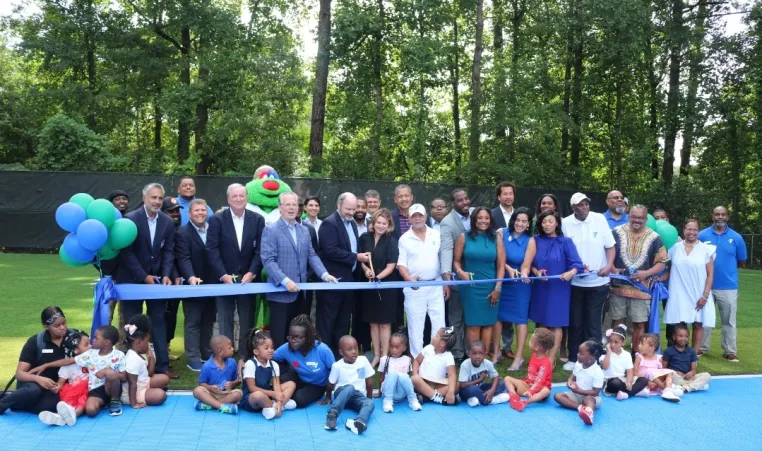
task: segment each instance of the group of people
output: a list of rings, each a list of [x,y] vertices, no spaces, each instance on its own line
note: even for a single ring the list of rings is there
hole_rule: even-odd
[[[452,400],[460,387],[450,379],[449,359],[430,347],[448,351],[454,364],[481,365],[472,355],[478,342],[493,364],[504,358],[511,359],[510,372],[523,366],[529,320],[553,337],[544,353],[552,371],[559,356],[567,371],[577,372],[582,346],[587,342],[585,360],[597,353],[588,343],[603,339],[603,322],[618,331],[628,320],[632,323],[632,356],[641,351],[652,295],[631,284],[609,279],[608,274],[621,274],[647,290],[655,279],[669,284],[671,295],[665,306],[665,321],[670,325],[685,323],[693,325],[693,345],[699,356],[708,351],[714,319],[714,303],[718,303],[722,325],[722,346],[726,359],[737,362],[735,322],[738,284],[737,266],[747,258],[743,239],[727,225],[728,209],[716,207],[711,227],[701,230],[698,220],[686,220],[683,239],[667,252],[658,234],[646,226],[648,211],[644,205],[628,206],[619,190],[608,193],[606,213],[590,212],[590,198],[579,192],[571,197],[572,214],[562,219],[562,207],[554,194],[541,195],[534,210],[514,206],[516,187],[510,181],[498,184],[495,191],[497,208],[472,207],[466,189],[455,189],[448,200],[434,199],[428,209],[415,201],[410,185],[398,185],[394,192],[395,209],[383,208],[380,194],[372,189],[360,198],[351,193],[339,194],[334,212],[319,220],[320,199],[287,192],[279,194],[278,219],[268,224],[262,216],[247,209],[247,187],[234,183],[227,188],[227,207],[214,213],[204,200],[197,198],[193,179],[185,176],[178,187],[178,197],[167,197],[163,187],[153,182],[143,189],[143,205],[127,214],[129,200],[123,190],[112,193],[111,200],[138,228],[138,238],[112,262],[101,262],[103,272],[113,274],[115,283],[162,284],[254,283],[267,281],[286,290],[266,294],[270,317],[268,337],[254,331],[255,298],[247,295],[182,300],[188,368],[201,373],[216,361],[215,376],[230,371],[227,359],[235,353],[253,362],[234,371],[242,375],[241,399],[253,409],[274,408],[246,380],[286,374],[287,367],[267,364],[282,351],[298,362],[314,352],[309,364],[331,368],[336,357],[348,365],[369,364],[359,373],[368,374],[399,357],[399,337],[392,333],[405,323],[411,364],[442,371],[439,386],[411,378],[416,391],[429,399],[439,394],[446,403]],[[180,301],[146,301],[147,316],[137,322],[150,324],[152,372],[157,388],[176,375],[170,368],[169,344],[174,334]],[[13,404],[6,395],[0,402],[0,413],[9,407],[38,412],[49,411],[52,385],[41,385],[29,371],[38,364],[26,349],[16,374],[19,384],[33,382],[42,389],[35,401]],[[319,290],[315,296],[313,332],[306,323],[313,311],[313,293],[300,289],[300,283],[320,280],[330,283],[357,281],[407,281],[421,284],[402,289]],[[283,409],[291,398],[297,406],[325,392],[326,380],[309,377],[287,386],[283,378],[263,395],[280,393],[276,401]],[[125,339],[130,347],[133,325],[123,319],[142,318],[142,302],[120,302],[120,327],[108,331],[97,348],[102,355],[104,340],[115,346]],[[232,386],[205,382],[203,393],[196,393],[202,404],[216,408],[235,403]],[[453,285],[426,283],[451,279],[497,282]],[[236,343],[233,331],[236,310],[242,332]],[[119,411],[118,398],[110,396],[111,409]],[[101,373],[106,388],[118,384]],[[352,380],[355,391],[362,391],[362,381]],[[45,344],[60,345],[47,334]],[[337,370],[336,380],[351,371]],[[212,337],[215,319],[220,335]],[[433,354],[428,364],[417,360]]]

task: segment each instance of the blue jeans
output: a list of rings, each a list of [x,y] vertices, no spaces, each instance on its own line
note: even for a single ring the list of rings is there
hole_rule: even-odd
[[[329,414],[333,411],[338,417],[345,407],[351,410],[359,412],[357,418],[367,425],[369,421],[369,418],[374,409],[374,402],[366,396],[366,394],[357,390],[351,385],[345,385],[334,391],[333,396],[334,399],[328,410]]]
[[[417,399],[410,376],[404,373],[394,372],[388,372],[385,376],[381,389],[385,400],[390,400],[398,402],[408,398],[409,401]]]
[[[466,401],[472,397],[476,397],[481,405],[487,404],[486,399],[485,392],[490,389],[491,389],[492,383],[485,383],[480,386],[478,385],[473,385],[465,387],[460,390],[460,396],[462,400]],[[500,394],[506,392],[506,388],[502,379],[498,384],[495,395]]]

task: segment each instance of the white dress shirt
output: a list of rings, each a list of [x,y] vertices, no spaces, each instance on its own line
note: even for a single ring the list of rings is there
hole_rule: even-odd
[[[512,206],[510,212],[506,211],[503,207],[504,206],[500,205],[500,209],[504,218],[504,219],[506,226],[509,224],[511,216],[515,210],[516,209]]]
[[[239,247],[240,251],[242,248],[243,231],[244,227],[245,212],[244,210],[239,218],[231,209],[231,215],[236,234],[237,239]]]
[[[153,217],[155,218],[151,218],[147,210],[144,209],[146,213],[148,226],[149,227],[151,244],[153,246],[155,237],[158,218],[158,213]]]

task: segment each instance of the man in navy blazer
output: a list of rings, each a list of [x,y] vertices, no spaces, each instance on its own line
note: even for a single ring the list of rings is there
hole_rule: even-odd
[[[292,319],[299,314],[298,309],[306,292],[301,291],[298,284],[308,281],[307,264],[323,281],[338,282],[335,278],[328,273],[313,247],[310,235],[306,227],[298,223],[296,219],[299,209],[297,195],[291,191],[279,194],[279,209],[281,217],[278,221],[265,227],[262,237],[261,260],[267,272],[268,282],[285,287],[289,291],[266,293],[270,309],[270,330],[273,344],[276,349],[286,341],[287,330]]]
[[[188,223],[177,230],[175,235],[176,265],[181,276],[187,285],[197,285],[205,281],[209,284],[213,279],[208,261],[206,246],[208,227],[208,206],[205,200],[196,198],[188,204]],[[210,348],[210,342],[216,314],[215,298],[205,297],[184,299],[183,303],[184,319],[184,342],[188,368],[199,373],[202,366],[202,361],[213,357]]]
[[[138,231],[135,241],[129,246],[121,250],[114,279],[115,283],[128,283],[172,285],[171,275],[174,265],[174,222],[168,215],[160,211],[163,202],[164,188],[159,183],[151,183],[143,188],[143,206],[129,213],[125,217],[136,224]],[[166,329],[164,316],[167,305],[167,300],[146,301],[148,315],[152,325],[152,339],[155,348],[156,360],[155,371],[176,378],[176,374],[170,372]],[[123,301],[124,322],[129,322],[133,316],[142,313],[144,301]]]
[[[353,216],[356,208],[356,197],[351,193],[342,193],[338,198],[336,212],[324,219],[318,231],[321,261],[330,274],[346,282],[354,281],[354,270],[359,262],[368,262],[369,257],[368,253],[357,253],[359,238]],[[353,313],[355,293],[349,289],[339,291],[318,291],[316,313],[316,328],[323,341],[338,355],[338,342],[341,337],[349,333],[350,318]]]
[[[259,279],[262,268],[260,256],[261,238],[265,223],[263,216],[246,209],[247,199],[247,191],[243,185],[236,183],[230,185],[227,190],[228,209],[214,215],[210,218],[206,245],[211,273],[211,283],[223,283],[227,284],[238,283],[245,284]],[[247,349],[243,346],[245,334],[254,326],[255,310],[255,295],[240,295],[238,296],[221,296],[216,298],[217,318],[220,333],[233,340],[234,328],[234,313],[237,306],[238,311],[240,331],[238,350]]]

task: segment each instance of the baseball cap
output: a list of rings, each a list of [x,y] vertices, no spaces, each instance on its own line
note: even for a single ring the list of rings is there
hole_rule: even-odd
[[[588,198],[585,194],[578,192],[573,195],[572,196],[570,202],[571,206],[577,205],[579,203],[584,200],[586,200],[590,203],[590,198]]]
[[[111,203],[116,197],[123,196],[129,198],[128,194],[125,191],[121,190],[114,190],[109,194],[108,199]]]
[[[161,209],[163,211],[171,211],[180,208],[185,208],[180,205],[179,204],[176,198],[169,196],[168,196],[163,199],[163,201]]]
[[[409,217],[417,213],[426,216],[426,211],[425,207],[421,204],[413,204],[409,209]]]

